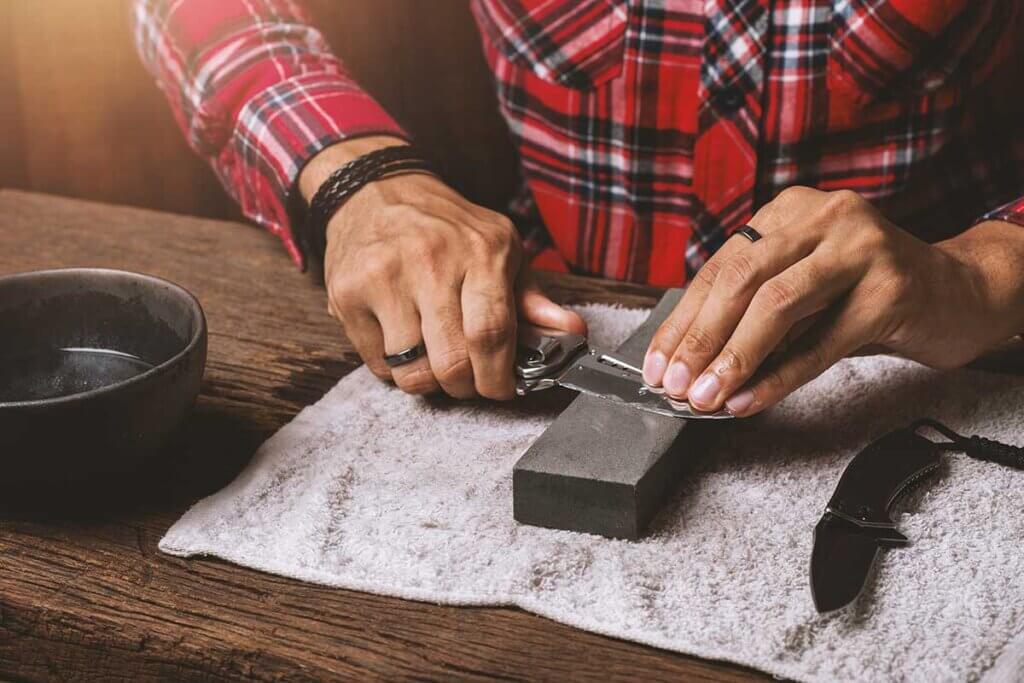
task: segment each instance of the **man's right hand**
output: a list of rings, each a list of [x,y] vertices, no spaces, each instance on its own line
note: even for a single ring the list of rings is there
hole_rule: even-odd
[[[366,364],[381,379],[392,380],[407,393],[424,394],[442,390],[456,398],[484,397],[509,400],[514,394],[513,364],[516,350],[517,313],[533,324],[585,334],[586,325],[578,315],[555,304],[541,292],[524,266],[521,245],[513,224],[506,217],[470,202],[435,177],[423,174],[406,174],[371,182],[352,196],[329,221],[324,267],[329,311],[339,321]],[[326,149],[311,161],[300,177],[300,188],[307,200],[333,170],[359,156],[379,147],[405,143],[397,138],[360,138]],[[415,346],[423,341],[428,356],[391,369],[382,357]]]

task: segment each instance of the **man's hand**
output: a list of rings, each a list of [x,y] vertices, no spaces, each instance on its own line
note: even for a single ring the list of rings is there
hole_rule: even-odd
[[[845,356],[861,352],[888,351],[934,367],[949,368],[968,363],[990,347],[1024,330],[1024,276],[1024,227],[995,222],[983,223],[947,242],[930,246],[890,223],[864,199],[852,191],[826,192],[793,186],[759,210],[749,223],[764,236],[754,243],[735,235],[698,272],[680,304],[652,339],[644,365],[645,380],[707,412],[724,407],[740,417],[756,413],[777,402]]]
[[[453,397],[507,399],[514,395],[513,365],[516,347],[517,312],[535,325],[586,333],[581,317],[555,304],[543,294],[523,267],[520,240],[508,218],[468,201],[438,179],[425,174],[406,174],[372,182],[353,195],[328,222],[325,270],[329,313],[340,321],[363,360],[380,379],[392,380],[407,393],[426,394],[442,389]],[[404,142],[394,138],[363,138],[329,148],[312,160],[300,178],[300,188],[307,199],[332,170],[373,149]],[[422,343],[426,345],[428,356],[391,369],[384,363],[383,357]]]

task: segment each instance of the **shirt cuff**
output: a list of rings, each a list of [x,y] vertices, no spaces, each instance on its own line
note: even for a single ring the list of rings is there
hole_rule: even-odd
[[[238,202],[244,214],[279,237],[295,264],[305,266],[305,259],[292,228],[289,210],[291,195],[296,189],[298,175],[307,162],[323,149],[344,140],[369,135],[388,135],[409,139],[408,135],[374,99],[341,74],[314,73],[294,76],[262,90],[244,104],[235,118],[235,128],[229,144],[223,147],[213,163],[224,187]]]
[[[977,222],[992,220],[1002,220],[1022,226],[1024,226],[1024,197],[1014,200],[1002,206],[983,215]]]

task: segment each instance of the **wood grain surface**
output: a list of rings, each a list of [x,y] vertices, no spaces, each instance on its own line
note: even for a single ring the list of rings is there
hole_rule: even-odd
[[[264,439],[356,366],[357,360],[325,308],[323,293],[291,266],[274,238],[248,226],[4,190],[0,192],[0,274],[51,267],[104,266],[147,272],[176,281],[195,293],[205,306],[210,328],[209,366],[198,407],[176,438],[154,478],[103,507],[45,519],[0,515],[0,679],[62,681],[123,680],[351,680],[355,679],[756,680],[766,676],[730,665],[695,659],[579,631],[515,609],[444,607],[304,584],[211,560],[183,560],[158,553],[156,542],[192,502],[229,482]],[[651,289],[573,277],[548,278],[549,288],[563,301],[601,301],[650,306],[659,293]]]

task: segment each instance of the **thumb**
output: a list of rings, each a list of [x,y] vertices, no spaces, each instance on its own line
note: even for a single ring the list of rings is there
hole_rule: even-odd
[[[536,282],[531,273],[525,272],[520,275],[520,282],[517,293],[517,308],[522,319],[537,326],[550,328],[583,335],[587,335],[587,325],[580,315],[559,305],[546,296]]]

